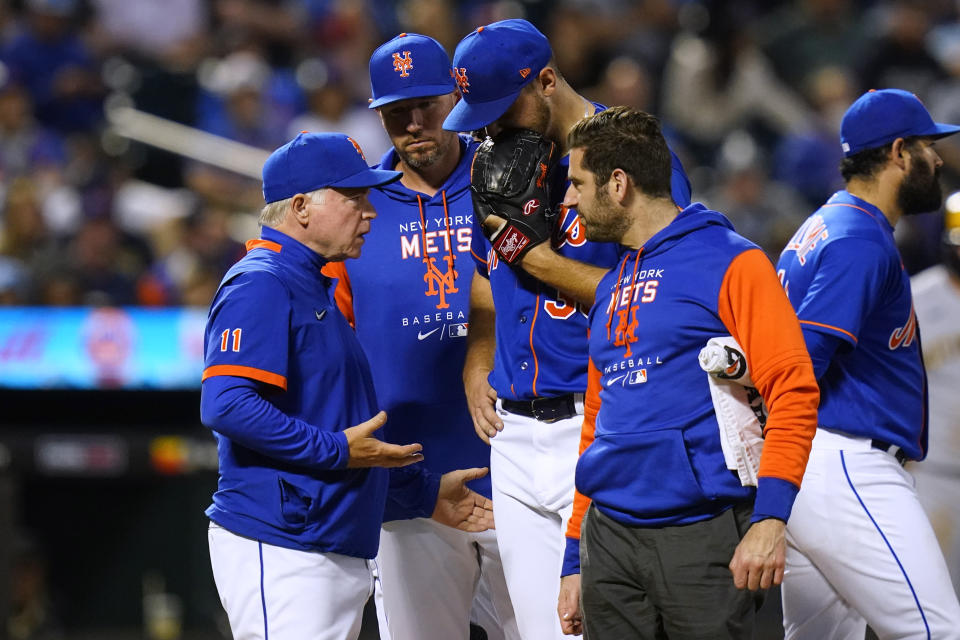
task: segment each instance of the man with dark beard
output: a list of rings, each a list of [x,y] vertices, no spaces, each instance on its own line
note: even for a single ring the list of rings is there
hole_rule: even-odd
[[[910,283],[894,241],[894,227],[899,218],[940,208],[939,168],[943,163],[934,148],[935,140],[960,131],[958,126],[935,123],[921,102],[907,91],[888,89],[865,93],[848,109],[841,123],[840,137],[845,158],[840,166],[847,188],[836,193],[800,227],[781,255],[777,270],[799,319],[821,389],[817,435],[787,530],[787,559],[782,592],[786,638],[862,638],[867,624],[882,638],[960,638],[960,607],[930,523],[918,500],[912,477],[901,467],[906,460],[922,460],[927,454],[927,383]]]
[[[459,98],[446,51],[431,37],[410,33],[397,36],[376,49],[370,58],[371,109],[376,109],[393,144],[378,166],[404,172],[400,180],[388,189],[371,190],[369,197],[384,222],[367,234],[363,260],[330,264],[326,274],[337,279],[336,302],[353,327],[371,365],[378,400],[390,417],[385,427],[385,440],[396,443],[415,434],[424,447],[424,462],[392,475],[377,561],[378,581],[376,596],[381,638],[388,640],[468,640],[471,619],[485,629],[490,640],[515,640],[519,638],[507,591],[494,530],[458,530],[442,524],[459,522],[443,514],[453,506],[447,485],[463,481],[485,508],[492,492],[485,468],[489,463],[489,448],[473,435],[472,423],[459,382],[465,356],[471,268],[470,249],[473,213],[469,170],[476,142],[440,127]]]

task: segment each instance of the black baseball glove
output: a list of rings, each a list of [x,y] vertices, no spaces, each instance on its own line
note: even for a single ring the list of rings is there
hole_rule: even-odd
[[[556,165],[558,153],[556,145],[535,131],[524,129],[507,129],[484,141],[476,152],[471,169],[471,190],[475,211],[482,224],[492,214],[505,219],[506,223],[493,231],[486,230],[497,255],[508,264],[515,264],[533,247],[551,238],[557,218],[557,210],[551,207],[550,194],[550,177]]]

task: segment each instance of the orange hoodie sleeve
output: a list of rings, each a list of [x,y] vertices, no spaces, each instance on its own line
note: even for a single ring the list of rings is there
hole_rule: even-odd
[[[597,414],[600,410],[600,372],[591,359],[587,369],[587,391],[583,401],[583,426],[580,431],[580,456],[593,442],[594,433],[597,423]],[[571,570],[573,558],[564,559],[564,575],[579,572],[579,544],[571,544],[571,540],[580,541],[580,526],[590,504],[590,498],[575,490],[573,497],[573,511],[567,524],[567,555],[576,556],[576,570]]]
[[[343,261],[329,262],[324,265],[322,269],[323,275],[338,281],[334,293],[335,301],[338,307],[351,326],[355,329],[355,318],[353,306],[352,289],[348,273],[345,265]]]
[[[777,517],[786,520],[803,476],[816,427],[819,390],[798,320],[769,260],[759,249],[751,249],[737,256],[728,267],[719,293],[718,310],[721,319],[730,333],[743,349],[756,387],[766,402],[769,413],[764,430],[764,444],[760,463],[754,521],[767,517]]]

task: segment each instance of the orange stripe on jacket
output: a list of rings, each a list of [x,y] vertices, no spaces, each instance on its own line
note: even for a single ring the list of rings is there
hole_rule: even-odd
[[[258,248],[262,248],[279,253],[282,251],[282,245],[275,242],[263,239],[251,239],[246,242],[245,247],[247,252],[251,251]]]
[[[343,261],[329,262],[324,265],[322,269],[322,273],[329,278],[336,279],[337,283],[334,293],[335,302],[343,315],[347,320],[351,327],[355,329],[355,317],[353,305],[352,288],[347,270]]]
[[[743,348],[755,385],[766,402],[769,412],[764,431],[765,438],[758,476],[779,478],[800,486],[817,424],[819,390],[798,320],[769,260],[759,249],[751,249],[737,256],[731,263],[724,277],[718,299],[718,314],[730,333]]]
[[[579,454],[582,455],[585,450],[594,441],[596,420],[600,405],[601,376],[599,371],[590,358],[588,366],[588,383],[584,403],[584,418],[582,427]],[[573,510],[567,526],[566,537],[580,539],[581,524],[584,516],[591,502],[590,498],[575,490]]]
[[[213,365],[205,369],[202,375],[202,381],[215,376],[231,376],[247,378],[266,383],[287,390],[287,377],[257,368],[239,365]]]

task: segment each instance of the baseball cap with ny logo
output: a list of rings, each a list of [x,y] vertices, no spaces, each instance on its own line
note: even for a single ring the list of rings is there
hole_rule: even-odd
[[[490,125],[506,112],[526,85],[533,81],[551,59],[552,51],[547,38],[528,21],[520,19],[508,19],[477,28],[460,42],[455,52],[453,61],[454,73],[462,92],[462,98],[447,117],[443,125],[445,129],[456,131],[471,131]]]
[[[368,106],[372,109],[404,99],[448,94],[457,88],[453,78],[449,57],[440,43],[430,37],[413,33],[402,33],[374,50],[370,60],[369,67],[372,98]]]

